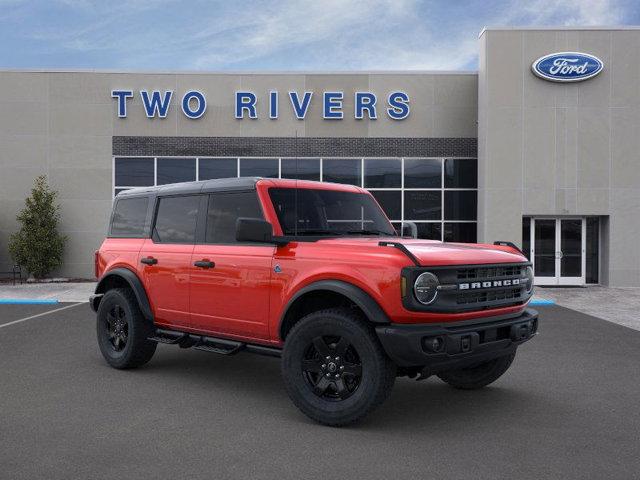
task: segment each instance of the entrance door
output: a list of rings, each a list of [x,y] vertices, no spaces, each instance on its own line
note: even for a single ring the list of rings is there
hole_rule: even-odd
[[[584,218],[532,218],[531,241],[532,259],[534,266],[535,284],[540,285],[581,285],[585,284],[586,223]]]

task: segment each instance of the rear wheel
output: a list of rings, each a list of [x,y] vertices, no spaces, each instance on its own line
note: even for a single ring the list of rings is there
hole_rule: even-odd
[[[112,367],[120,369],[133,368],[143,365],[151,359],[157,347],[157,343],[147,339],[153,334],[153,324],[145,319],[141,312],[134,294],[128,289],[113,289],[106,292],[99,305],[97,316],[97,334],[98,342],[101,352],[105,359]]]
[[[386,355],[370,326],[355,313],[347,309],[330,309],[312,313],[306,316],[295,325],[286,339],[282,362],[282,369],[285,386],[290,397],[299,409],[312,419],[326,425],[339,426],[355,422],[364,417],[387,398],[395,381],[395,367]]]
[[[481,388],[494,382],[506,372],[512,363],[515,357],[515,351],[514,353],[491,360],[471,367],[443,372],[438,374],[439,378],[455,388],[469,390]]]

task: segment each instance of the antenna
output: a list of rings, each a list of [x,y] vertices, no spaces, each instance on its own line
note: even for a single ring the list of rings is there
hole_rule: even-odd
[[[295,133],[294,147],[295,163],[295,177],[294,200],[294,238],[297,238],[298,232],[298,159],[298,132],[296,128]]]

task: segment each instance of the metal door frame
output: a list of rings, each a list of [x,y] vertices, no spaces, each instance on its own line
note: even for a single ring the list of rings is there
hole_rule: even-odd
[[[531,218],[530,234],[531,258],[535,272],[535,234],[536,220],[555,220],[555,276],[545,277],[535,277],[535,284],[543,286],[556,286],[560,285],[567,286],[582,286],[586,284],[586,217],[561,217],[539,216]],[[564,220],[580,220],[581,224],[581,277],[565,277],[561,276],[561,261],[562,257],[561,244],[561,222]]]

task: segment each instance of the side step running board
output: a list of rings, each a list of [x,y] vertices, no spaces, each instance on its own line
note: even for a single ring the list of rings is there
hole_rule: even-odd
[[[268,356],[281,357],[281,349],[261,345],[249,344],[237,341],[227,339],[205,336],[170,330],[162,329],[156,329],[155,334],[147,339],[160,343],[169,344],[176,344],[183,348],[188,348],[192,347],[199,350],[216,353],[224,355],[233,355],[243,350],[249,352]]]

